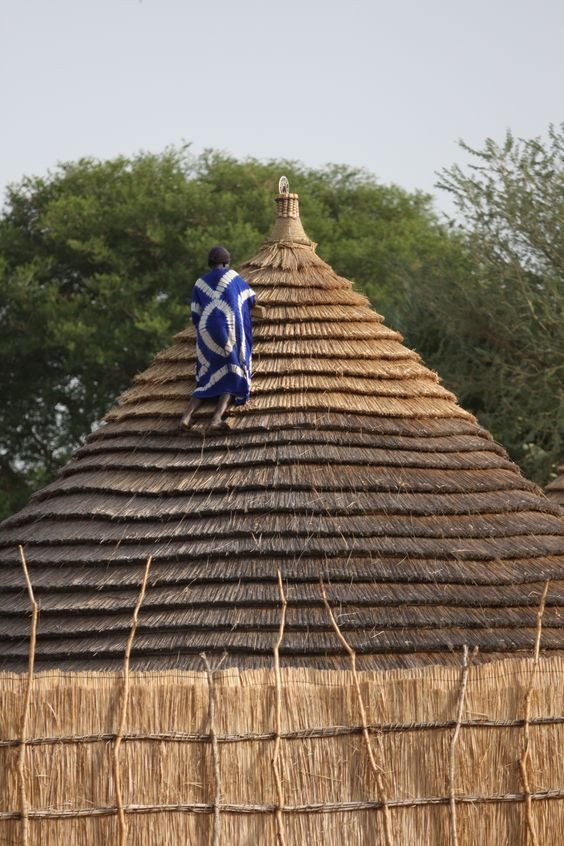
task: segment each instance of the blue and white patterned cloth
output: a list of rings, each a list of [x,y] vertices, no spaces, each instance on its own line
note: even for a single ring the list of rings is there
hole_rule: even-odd
[[[192,294],[191,309],[192,319],[197,331],[197,352],[196,375],[197,387],[193,395],[201,399],[216,397],[222,394],[232,394],[235,404],[243,404],[249,399],[251,383],[252,343],[251,309],[255,302],[255,294],[246,281],[232,269],[217,267],[196,281]]]

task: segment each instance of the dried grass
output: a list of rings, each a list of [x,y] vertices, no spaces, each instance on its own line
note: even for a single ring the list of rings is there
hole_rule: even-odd
[[[205,672],[129,673],[127,720],[121,739],[120,766],[128,843],[147,845],[165,843],[220,843],[343,844],[456,843],[460,846],[518,844],[533,824],[538,843],[559,846],[564,818],[564,762],[557,752],[564,743],[564,659],[531,658],[468,666],[460,653],[458,666],[367,673],[358,670],[324,671],[275,668],[254,671],[212,670],[214,711],[210,711],[210,664]],[[112,760],[123,708],[124,674],[47,672],[35,675],[25,746],[27,809],[24,818],[17,762],[21,741],[21,715],[28,688],[26,675],[0,674],[0,758],[4,775],[0,792],[0,841],[20,843],[25,819],[29,822],[28,845],[117,842],[119,814]],[[386,782],[385,799],[380,795],[368,744],[378,744],[377,771]],[[524,727],[527,731],[527,789],[522,785],[521,766]]]

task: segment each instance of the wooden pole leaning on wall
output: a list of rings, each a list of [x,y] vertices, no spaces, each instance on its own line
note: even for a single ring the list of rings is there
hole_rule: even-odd
[[[455,756],[464,710],[469,668],[471,663],[478,651],[478,647],[474,648],[471,658],[469,660],[469,650],[467,645],[463,646],[463,659],[458,696],[456,722],[451,740],[449,754],[449,790],[451,837],[453,846],[459,846],[457,822],[456,792],[455,783],[456,765]]]
[[[524,741],[523,748],[519,763],[520,772],[525,798],[525,825],[523,833],[523,846],[539,846],[539,842],[533,816],[530,773],[530,722],[531,702],[539,661],[543,618],[550,581],[546,580],[538,607],[533,659],[529,683],[525,697],[524,706]]]
[[[38,605],[35,599],[23,548],[20,544],[19,549],[20,560],[32,609],[32,615],[26,688],[20,730],[20,744],[17,767],[19,787],[22,828],[22,834],[21,843],[25,846],[29,843],[29,802],[27,792],[25,760],[29,718],[34,677],[34,671],[37,631],[37,625],[39,613]]]
[[[139,614],[145,595],[152,559],[151,555],[147,561],[136,605],[133,613],[130,631],[125,650],[123,670],[123,686],[120,719],[114,745],[113,765],[118,821],[118,846],[126,846],[127,838],[127,825],[124,807],[120,760],[120,752],[123,736],[125,732],[129,700],[130,676],[130,658],[137,627]]]
[[[392,846],[391,827],[390,815],[383,778],[383,771],[376,761],[370,738],[366,713],[356,666],[356,653],[344,636],[337,622],[327,598],[325,586],[321,577],[320,582],[320,592],[334,631],[348,654],[351,662],[351,667],[361,719],[362,732],[371,768],[375,778],[383,815],[385,846]]]
[[[202,659],[206,670],[208,686],[208,705],[209,733],[212,749],[212,758],[214,777],[213,827],[211,834],[211,838],[212,846],[220,846],[221,834],[221,816],[220,818],[222,796],[221,791],[221,775],[219,746],[217,735],[215,719],[216,709],[216,696],[213,675],[214,672],[207,657],[206,652],[199,655]],[[218,669],[222,662],[221,661],[219,666],[214,669]]]
[[[284,796],[279,757],[280,755],[281,733],[282,693],[282,684],[280,668],[279,650],[284,636],[287,603],[280,568],[277,572],[279,594],[281,603],[281,613],[278,637],[274,649],[274,664],[276,687],[276,717],[275,742],[272,763],[276,785],[277,797],[276,820],[276,833],[278,846],[286,846],[285,828],[282,809],[284,805]]]

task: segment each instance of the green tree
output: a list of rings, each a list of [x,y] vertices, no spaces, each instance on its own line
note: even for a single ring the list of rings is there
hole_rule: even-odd
[[[143,347],[154,348],[168,336],[171,322],[178,318],[180,307],[179,288],[188,285],[190,269],[185,267],[182,240],[186,212],[181,191],[185,184],[178,170],[178,155],[168,153],[162,157],[142,157],[130,163],[123,159],[104,163],[86,161],[65,165],[45,179],[26,179],[8,192],[7,208],[0,225],[0,352],[3,364],[0,382],[3,401],[0,415],[3,482],[8,468],[21,482],[11,484],[17,506],[34,486],[47,480],[124,385],[146,355]]]
[[[509,132],[501,145],[490,139],[478,150],[462,145],[472,162],[466,169],[456,165],[442,171],[438,185],[452,195],[460,217],[454,226],[465,246],[463,266],[445,286],[428,277],[421,286],[411,286],[403,292],[400,320],[408,338],[430,364],[435,366],[466,408],[475,412],[481,421],[507,449],[529,477],[545,485],[563,452],[564,418],[564,125],[550,128],[547,140],[516,140]]]
[[[398,290],[444,273],[454,241],[436,221],[429,196],[379,184],[371,174],[341,166],[314,171],[294,162],[239,161],[210,150],[197,158],[186,148],[101,162],[87,159],[62,165],[43,178],[27,178],[9,189],[5,209],[0,221],[0,350],[3,366],[0,376],[0,515],[19,508],[33,489],[46,483],[129,383],[187,321],[191,286],[202,270],[209,246],[220,241],[230,246],[235,266],[255,253],[274,223],[274,196],[279,176],[286,172],[292,188],[300,192],[305,230],[320,246],[320,253],[338,272],[356,282],[385,313],[393,309]]]

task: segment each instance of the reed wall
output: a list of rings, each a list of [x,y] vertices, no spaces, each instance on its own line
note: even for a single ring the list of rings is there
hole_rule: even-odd
[[[564,658],[510,659],[476,666],[465,649],[459,665],[370,672],[279,668],[240,671],[214,667],[202,655],[202,672],[164,671],[157,673],[80,673],[0,674],[0,844],[85,846],[104,842],[148,846],[160,844],[320,844],[338,846],[345,844],[448,844],[474,846],[563,843],[564,824]]]

